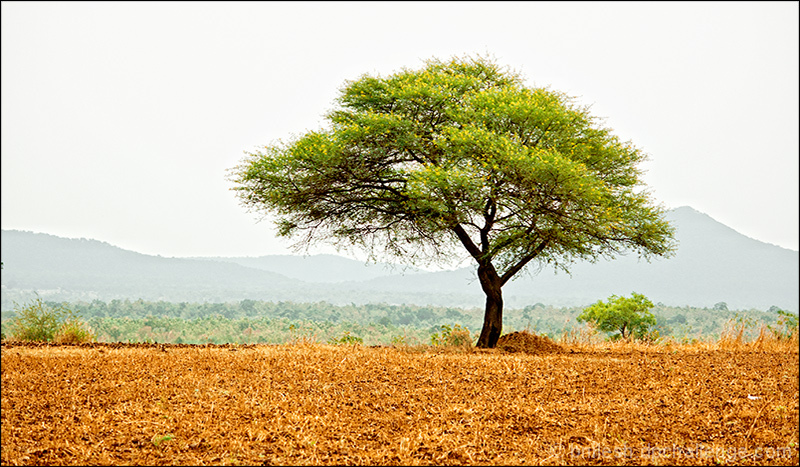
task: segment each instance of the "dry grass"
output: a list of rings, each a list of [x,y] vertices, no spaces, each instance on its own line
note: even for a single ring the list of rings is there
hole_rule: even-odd
[[[273,346],[191,346],[99,344],[75,346],[4,344],[2,348],[2,464],[137,464],[141,465],[270,464],[488,464],[515,465],[592,464],[781,465],[798,464],[798,346],[769,344],[765,337],[758,349],[743,341],[736,348],[720,342],[717,347],[674,345],[661,346],[627,343],[561,344],[558,353],[448,350],[308,344]]]

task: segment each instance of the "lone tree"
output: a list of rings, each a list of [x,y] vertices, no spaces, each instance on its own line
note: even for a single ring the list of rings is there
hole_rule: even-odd
[[[591,323],[598,329],[605,332],[620,332],[611,337],[626,339],[633,337],[639,339],[646,338],[657,324],[656,318],[649,310],[653,308],[653,303],[643,295],[633,292],[630,298],[613,295],[609,297],[608,302],[599,301],[584,309],[582,313],[577,317],[577,321]]]
[[[564,94],[546,89],[526,87],[521,77],[483,57],[428,61],[421,70],[405,69],[387,77],[365,75],[341,87],[337,108],[326,115],[330,127],[270,145],[249,155],[228,173],[242,204],[252,211],[277,215],[278,235],[296,238],[298,248],[322,239],[337,238],[340,246],[364,248],[373,259],[380,255],[397,256],[408,262],[430,263],[450,259],[462,248],[475,260],[479,281],[486,297],[484,322],[477,347],[495,347],[502,328],[502,286],[532,263],[550,264],[566,271],[571,263],[633,251],[646,258],[671,253],[673,229],[663,217],[665,209],[654,205],[642,185],[637,164],[647,157],[631,144],[622,142]]]

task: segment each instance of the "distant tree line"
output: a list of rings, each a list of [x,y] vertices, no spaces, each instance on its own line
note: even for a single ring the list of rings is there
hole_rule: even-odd
[[[224,343],[282,343],[297,339],[314,337],[317,342],[325,342],[347,336],[360,337],[366,345],[398,343],[425,343],[444,326],[459,325],[470,330],[474,338],[481,327],[483,309],[390,304],[336,305],[326,302],[303,303],[248,300],[217,303],[202,303],[130,300],[121,300],[81,302],[44,302],[50,307],[68,307],[90,325],[99,341],[117,342]],[[677,307],[657,303],[650,311],[656,319],[655,328],[660,336],[684,342],[709,338],[716,339],[731,325],[745,325],[748,338],[756,337],[761,326],[774,326],[784,317],[775,306],[766,312],[758,310],[730,310],[721,302],[711,308]],[[577,319],[585,307],[555,307],[538,303],[519,309],[506,310],[503,333],[527,329],[554,338],[583,326]],[[13,311],[3,311],[3,329],[15,315]]]

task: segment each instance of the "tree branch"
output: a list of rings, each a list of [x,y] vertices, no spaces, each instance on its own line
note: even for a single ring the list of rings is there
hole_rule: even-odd
[[[483,256],[481,250],[475,244],[472,240],[466,230],[459,224],[454,225],[451,230],[453,231],[470,254],[480,263]]]
[[[530,253],[522,258],[517,263],[501,275],[501,286],[506,283],[532,260],[540,254],[547,246],[549,242],[549,239],[545,239]]]

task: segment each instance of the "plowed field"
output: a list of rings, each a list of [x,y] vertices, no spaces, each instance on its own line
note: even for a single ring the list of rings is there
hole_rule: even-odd
[[[308,344],[273,346],[192,346],[103,344],[68,346],[2,344],[2,464],[176,464],[193,465],[216,464],[577,464],[798,465],[798,352],[596,349],[533,354],[522,352],[414,352],[400,349]]]

